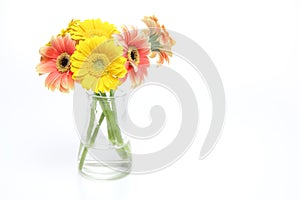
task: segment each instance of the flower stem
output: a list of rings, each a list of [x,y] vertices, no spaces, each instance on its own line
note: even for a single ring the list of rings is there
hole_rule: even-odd
[[[94,124],[95,123],[90,121],[90,123],[87,134],[88,138],[88,142],[86,146],[82,144],[79,152],[81,156],[80,159],[79,166],[79,170],[82,170],[86,157],[88,153],[88,148],[94,144],[98,134],[100,126],[105,118],[106,118],[108,138],[109,140],[116,148],[117,153],[119,154],[121,158],[126,159],[131,158],[130,151],[130,145],[129,143],[125,145],[121,133],[121,131],[118,125],[117,116],[117,110],[113,90],[109,93],[111,98],[93,98],[93,101],[91,110],[94,114],[93,117],[91,114],[90,120],[95,119],[94,109],[97,107],[97,102],[101,106],[102,112],[99,121],[96,126],[92,134],[91,134]],[[94,94],[100,97],[106,97],[106,93],[100,93],[98,94]]]
[[[115,132],[115,136],[117,140],[117,143],[123,145],[123,139],[121,135],[119,125],[118,127],[117,110],[115,100],[115,99],[110,100],[113,102],[111,102],[112,106],[112,112],[111,110],[114,120],[117,131]],[[112,91],[111,93],[112,97],[114,94]]]
[[[107,109],[108,107],[108,113],[109,117],[107,117],[107,121],[109,121],[110,126],[108,126],[108,128],[111,127],[112,129],[111,133],[109,134],[113,134],[114,141],[110,141],[115,145],[117,145],[117,146],[116,150],[121,157],[121,158],[126,159],[131,159],[131,155],[130,153],[131,151],[130,144],[124,144],[123,137],[122,139],[121,131],[118,125],[117,110],[116,104],[114,96],[114,92],[112,89],[110,92],[110,96],[111,98],[109,102],[105,102],[104,105]]]
[[[90,119],[88,128],[87,133],[86,141],[88,141],[90,138],[92,130],[93,130],[95,118],[95,113],[94,111],[96,107],[96,103],[97,103],[93,97],[92,100],[90,114]],[[81,152],[83,147],[82,143],[80,143],[79,151],[78,154],[80,155]]]
[[[117,121],[117,110],[115,100],[116,99],[112,98],[111,102],[112,100],[111,105],[112,103],[112,110],[114,117],[115,121]],[[112,90],[111,89],[110,94],[111,97],[114,97],[114,91]]]
[[[114,122],[114,118],[113,118],[110,106],[108,102],[108,99],[100,99],[99,102],[100,105],[102,110],[105,115],[107,124],[108,137],[110,141],[114,145],[116,144],[116,140],[114,132],[117,131]]]
[[[99,129],[103,121],[105,116],[103,112],[102,113],[100,117],[99,121],[90,139],[88,143],[88,146],[92,146],[94,143],[97,137]],[[88,148],[85,146],[81,155],[79,166],[79,170],[82,170],[84,162],[86,158],[88,152]]]
[[[85,159],[87,155],[88,150],[87,147],[84,147],[83,151],[80,158],[79,169],[80,170],[82,170]]]

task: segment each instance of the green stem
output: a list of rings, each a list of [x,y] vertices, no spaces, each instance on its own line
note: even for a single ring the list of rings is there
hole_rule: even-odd
[[[117,110],[115,100],[116,99],[112,98],[111,101],[112,106],[112,110],[114,117],[114,118],[117,123]],[[112,97],[114,97],[114,92],[112,89],[110,92],[110,96]]]
[[[116,102],[115,104],[115,99],[113,98],[111,100],[112,107],[112,111],[114,119],[114,121],[116,125],[116,128],[119,130],[116,132],[116,136],[115,134],[118,143],[123,145],[124,141],[123,143],[123,139],[121,135],[120,129],[118,125],[117,111]],[[114,92],[112,89],[110,92],[111,97],[115,97],[114,96]]]
[[[114,140],[114,144],[121,145],[123,145],[123,140],[121,136],[121,132],[117,122],[116,115],[116,111],[110,110],[110,105],[106,102],[104,104],[106,108],[109,108],[108,112],[106,113],[108,114],[107,119],[109,122],[113,136]],[[112,99],[111,101],[113,101]]]
[[[83,145],[80,141],[80,145],[78,153],[78,158],[80,156],[83,146]]]
[[[100,127],[103,121],[105,116],[103,112],[102,113],[101,115],[98,123],[88,143],[88,145],[89,147],[93,145],[97,137],[99,130]],[[86,158],[88,152],[88,148],[85,146],[81,155],[79,166],[79,170],[82,170],[84,162]]]
[[[91,134],[92,131],[94,126],[95,117],[95,113],[94,111],[96,107],[96,102],[94,98],[92,96],[92,100],[90,114],[90,119],[88,128],[87,133],[86,141],[89,141]],[[78,153],[80,156],[83,147],[82,143],[80,143],[79,151]],[[83,153],[85,153],[84,151]]]
[[[115,125],[112,123],[113,121],[111,110],[111,109],[107,101],[107,99],[100,99],[99,102],[100,105],[102,110],[105,115],[107,123],[107,127],[108,135],[109,140],[115,145],[116,144],[116,140],[114,132],[116,131],[115,129]]]
[[[82,170],[85,159],[87,155],[88,150],[85,146],[81,155],[79,166],[79,170]]]
[[[124,145],[124,143],[123,138],[122,138],[120,129],[117,122],[117,113],[116,106],[113,96],[114,98],[114,92],[112,91],[111,90],[110,95],[111,98],[105,99],[107,98],[101,98],[97,99],[98,102],[101,107],[102,111],[102,113],[98,123],[93,133],[90,137],[89,139],[88,146],[83,149],[80,160],[79,165],[79,170],[82,170],[84,162],[86,158],[88,151],[88,147],[94,144],[95,141],[99,130],[100,126],[106,116],[108,136],[109,141],[114,145],[120,146],[122,147],[116,149],[118,153],[122,158],[127,159],[131,157],[130,154],[130,145],[128,144]],[[99,95],[106,97],[106,93],[102,93],[100,94],[95,94],[99,96],[101,96]]]
[[[93,145],[95,141],[99,131],[99,129],[105,117],[104,113],[102,111],[102,113],[100,117],[99,121],[95,129],[91,138],[90,145]]]
[[[112,114],[113,112],[114,121],[118,130],[119,131],[115,132],[115,135],[117,139],[118,144],[120,144],[123,146],[119,149],[117,149],[118,152],[121,157],[126,159],[131,158],[131,153],[130,155],[131,150],[130,145],[129,143],[125,145],[124,144],[124,143],[119,126],[118,126],[117,109],[116,105],[115,98],[113,98],[111,99],[112,109]],[[114,91],[111,90],[110,96],[111,94],[112,98],[114,96]]]
[[[131,150],[130,145],[129,143],[125,145],[121,134],[121,131],[118,125],[117,110],[116,104],[114,96],[114,92],[112,89],[110,92],[110,101],[108,101],[104,102],[104,107],[106,107],[109,112],[108,113],[107,121],[109,121],[108,123],[112,129],[111,134],[113,134],[114,141],[110,141],[114,144],[116,144],[119,146],[121,146],[121,148],[116,148],[116,150],[120,156],[124,159],[131,159],[131,153],[130,155]]]
[[[92,97],[92,102],[90,114],[90,119],[88,128],[87,132],[87,136],[86,140],[88,141],[90,137],[94,126],[95,116],[95,110],[97,102],[96,102],[95,98]]]
[[[108,137],[110,141],[114,144],[116,143],[114,141],[116,140],[114,135],[113,132],[113,128],[111,122],[110,124],[111,120],[109,120],[110,116],[110,115],[109,111],[111,110],[110,105],[108,103],[108,99],[104,98],[100,98],[99,101],[99,103],[103,112],[104,112],[107,120],[107,125]],[[99,92],[102,97],[106,97],[106,93]]]

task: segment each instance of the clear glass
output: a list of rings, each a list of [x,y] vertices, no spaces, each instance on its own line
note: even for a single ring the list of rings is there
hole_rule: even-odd
[[[119,125],[126,123],[127,113],[126,102],[127,95],[124,93],[115,94],[111,92],[110,94],[90,94],[86,92],[74,92],[74,110],[75,120],[79,135],[81,141],[78,154],[78,167],[79,171],[83,176],[94,179],[118,179],[130,173],[131,166],[132,162],[130,144],[128,140]]]

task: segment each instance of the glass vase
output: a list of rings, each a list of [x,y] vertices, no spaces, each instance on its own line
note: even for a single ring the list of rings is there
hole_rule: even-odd
[[[126,102],[127,94],[120,92],[114,95],[114,92],[106,93],[92,94],[85,91],[76,91],[75,87],[74,100],[74,112],[76,125],[80,138],[80,145],[78,155],[78,167],[80,174],[86,177],[94,179],[118,179],[130,173],[131,165],[132,162],[130,144],[128,140],[119,125],[126,123],[127,113]]]

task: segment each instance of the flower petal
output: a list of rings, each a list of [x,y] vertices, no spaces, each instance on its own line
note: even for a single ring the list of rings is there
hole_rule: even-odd
[[[66,73],[62,74],[62,76],[60,86],[61,87],[65,89],[69,89],[69,84],[68,80],[67,73]]]
[[[72,75],[70,72],[70,75],[69,73],[67,77],[69,88],[72,89],[74,88],[74,80],[72,79]]]
[[[56,49],[54,47],[50,46],[44,46],[40,48],[39,52],[42,56],[47,58],[50,59],[55,59],[60,55]]]
[[[53,60],[48,61],[42,62],[36,66],[36,71],[40,74],[42,74],[49,73],[57,71],[56,64]]]
[[[65,46],[61,36],[57,36],[59,37],[54,38],[56,37],[52,37],[51,42],[50,40],[51,46],[52,46],[56,49],[59,54],[64,53],[65,51]]]
[[[56,80],[60,78],[60,73],[58,72],[51,72],[47,77],[45,81],[45,86],[53,91],[56,87]]]
[[[63,40],[65,47],[65,51],[70,55],[72,55],[74,53],[75,49],[75,41],[72,40],[69,34],[67,34],[63,39]]]

